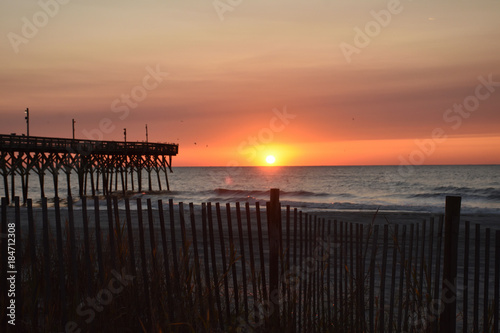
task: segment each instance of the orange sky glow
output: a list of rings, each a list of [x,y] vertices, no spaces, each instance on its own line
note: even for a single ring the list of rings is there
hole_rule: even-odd
[[[0,12],[2,39],[0,46],[0,134],[25,133],[24,109],[30,107],[30,135],[71,138],[71,120],[76,119],[76,138],[84,139],[123,140],[123,129],[127,128],[127,141],[144,141],[147,123],[150,142],[173,142],[179,144],[179,155],[174,158],[174,166],[208,166],[265,165],[268,154],[276,157],[276,165],[500,164],[500,1],[360,1],[355,3],[342,1],[234,1],[223,9],[214,5],[217,1],[163,2],[57,0],[33,1],[3,1]]]

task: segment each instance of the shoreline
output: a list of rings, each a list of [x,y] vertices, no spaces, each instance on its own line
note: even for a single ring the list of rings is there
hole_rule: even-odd
[[[376,224],[414,223],[421,222],[424,220],[429,221],[429,219],[433,217],[435,221],[439,221],[439,217],[444,215],[444,213],[440,214],[428,212],[411,212],[383,211],[359,211],[355,212],[351,211],[347,212],[335,211],[336,212],[315,211],[309,213],[318,217],[327,219],[358,223],[371,223],[372,221]],[[473,214],[466,213],[461,214],[460,221],[461,226],[465,221],[469,221],[472,224],[479,223],[479,224],[491,227],[500,227],[500,214],[486,213],[477,213]]]

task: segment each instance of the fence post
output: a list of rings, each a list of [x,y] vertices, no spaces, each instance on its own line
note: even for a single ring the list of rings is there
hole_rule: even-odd
[[[269,277],[270,303],[272,303],[273,309],[270,318],[270,327],[273,331],[279,329],[280,325],[279,293],[279,264],[281,235],[281,212],[279,198],[279,189],[270,189],[270,202],[267,203],[268,231],[269,237]]]
[[[441,300],[444,310],[440,317],[440,332],[456,332],[456,287],[457,265],[458,239],[461,203],[461,197],[453,196],[446,196],[445,221],[445,233],[444,250],[443,273]]]

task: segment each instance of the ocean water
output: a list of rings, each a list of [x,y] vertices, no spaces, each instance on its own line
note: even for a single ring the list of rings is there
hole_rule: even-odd
[[[449,195],[462,196],[462,212],[474,214],[500,214],[500,166],[411,166],[407,167],[391,166],[344,166],[296,167],[176,168],[169,176],[173,201],[192,202],[264,202],[269,199],[269,189],[279,187],[281,203],[306,210],[354,210],[411,211],[439,213],[444,212],[445,197]]]
[[[171,191],[142,192],[131,197],[152,198],[153,202],[159,199],[166,201],[172,198],[174,202],[195,203],[210,202],[231,203],[238,202],[263,203],[268,200],[270,188],[279,188],[282,204],[298,208],[304,211],[333,210],[350,211],[363,211],[367,210],[444,213],[445,197],[449,195],[462,196],[462,212],[472,214],[500,214],[500,165],[489,166],[347,166],[287,167],[173,167],[174,172],[168,174]],[[39,202],[40,191],[37,177],[33,174],[30,178],[29,197],[34,199],[35,204]],[[51,174],[47,174],[45,182],[46,196],[50,198],[53,194]],[[59,193],[65,195],[65,178],[62,173],[59,178]],[[72,175],[72,192],[75,197],[78,192],[76,175]],[[153,189],[157,189],[156,174],[152,174]],[[143,190],[148,188],[147,179],[143,176]],[[0,194],[4,193],[3,182],[0,182]],[[21,196],[21,189],[16,187],[16,194]],[[164,189],[165,176],[160,174]]]

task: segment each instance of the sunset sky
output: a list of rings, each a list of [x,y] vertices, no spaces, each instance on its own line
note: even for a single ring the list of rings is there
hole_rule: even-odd
[[[198,0],[194,1],[68,0],[3,0],[0,6],[0,134],[26,133],[24,110],[30,108],[30,135],[71,138],[72,118],[76,119],[76,137],[82,139],[123,140],[123,128],[127,128],[127,141],[144,141],[147,123],[150,142],[173,142],[179,144],[179,155],[174,158],[174,166],[263,165],[267,155],[274,155],[278,165],[500,164],[500,1],[488,0],[395,1],[295,0]]]

